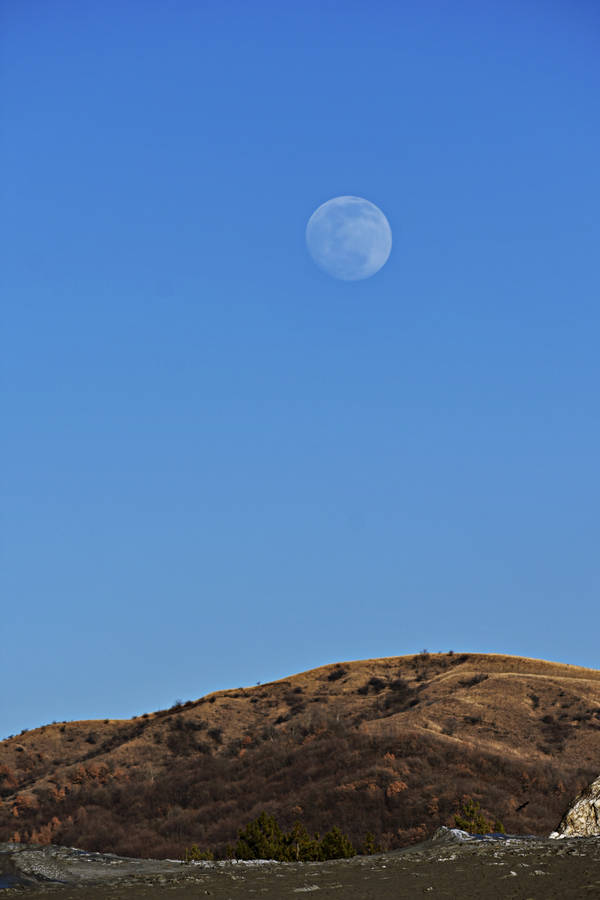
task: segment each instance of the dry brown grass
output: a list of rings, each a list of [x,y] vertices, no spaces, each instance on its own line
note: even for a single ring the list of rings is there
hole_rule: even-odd
[[[190,843],[221,847],[236,838],[237,830],[264,807],[276,814],[284,826],[301,817],[310,829],[322,831],[337,824],[359,844],[368,829],[377,834],[388,849],[421,838],[440,824],[450,824],[458,802],[467,794],[477,798],[488,818],[501,818],[509,831],[543,834],[552,830],[573,794],[599,773],[600,763],[600,671],[510,656],[459,653],[418,655],[328,665],[269,684],[216,693],[179,707],[126,721],[83,721],[44,726],[0,743],[0,840],[53,842],[139,855],[176,855]]]

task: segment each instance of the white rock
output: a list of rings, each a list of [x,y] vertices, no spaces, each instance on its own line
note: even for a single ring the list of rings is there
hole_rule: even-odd
[[[581,837],[600,836],[600,776],[576,797],[574,801],[563,817],[556,831],[552,832],[549,837],[555,839],[570,837]]]

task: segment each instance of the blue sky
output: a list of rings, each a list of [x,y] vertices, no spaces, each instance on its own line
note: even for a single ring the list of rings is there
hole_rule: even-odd
[[[217,689],[261,682],[332,661],[447,649],[518,654],[598,667],[599,526],[600,134],[600,6],[586,0],[244,3],[239,0],[93,2],[6,0],[1,4],[2,404],[2,623],[0,736],[57,719],[131,716]],[[306,222],[318,204],[343,193],[365,197],[382,208],[394,232],[391,258],[374,278],[352,283],[333,280],[314,265],[303,242]]]

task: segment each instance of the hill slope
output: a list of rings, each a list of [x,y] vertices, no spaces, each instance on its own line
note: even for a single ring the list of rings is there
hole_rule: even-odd
[[[221,692],[159,712],[126,721],[83,721],[48,725],[0,742],[0,839],[59,843],[135,856],[177,856],[191,843],[218,848],[236,839],[238,829],[265,808],[287,827],[300,817],[310,830],[323,831],[337,824],[359,844],[368,829],[378,835],[387,850],[425,837],[440,824],[449,824],[463,795],[475,797],[490,818],[500,818],[511,832],[546,834],[554,828],[575,792],[598,775],[600,767],[600,671],[509,656],[449,653],[368,660],[326,666],[265,685]]]

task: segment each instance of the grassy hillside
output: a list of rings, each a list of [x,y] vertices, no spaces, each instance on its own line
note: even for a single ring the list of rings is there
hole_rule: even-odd
[[[265,808],[287,828],[298,818],[313,832],[339,825],[359,845],[367,831],[373,832],[387,850],[423,838],[441,824],[449,824],[462,797],[476,798],[490,819],[500,818],[508,831],[543,834],[553,829],[573,795],[600,772],[600,671],[516,657],[449,652],[335,664],[255,687],[222,692],[128,721],[83,721],[48,725],[0,742],[0,840],[51,842],[132,855],[179,856],[187,844],[220,847],[236,839],[238,829]]]

